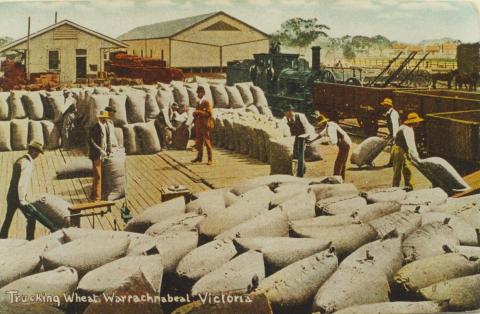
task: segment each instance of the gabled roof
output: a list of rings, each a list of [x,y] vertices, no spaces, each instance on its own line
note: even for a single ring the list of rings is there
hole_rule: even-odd
[[[118,40],[108,36],[99,33],[84,27],[73,22],[68,20],[63,20],[61,21],[31,34],[30,35],[30,39],[34,38],[57,28],[64,25],[68,25],[91,35],[112,43],[117,46],[122,47],[127,47],[128,45]],[[24,36],[26,37],[21,38],[2,47],[0,47],[0,53],[9,50],[18,45],[28,40],[28,36]]]
[[[219,11],[201,15],[200,15],[157,23],[138,27],[116,38],[120,40],[138,40],[147,39],[170,38],[187,30],[213,17],[220,15],[224,15],[237,21],[259,32],[268,37],[269,35],[236,18],[229,15],[222,11]]]

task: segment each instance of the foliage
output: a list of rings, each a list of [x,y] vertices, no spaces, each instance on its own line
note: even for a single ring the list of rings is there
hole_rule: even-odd
[[[350,60],[355,59],[356,55],[354,51],[354,46],[352,43],[348,43],[343,46],[343,55],[345,59]]]
[[[280,43],[284,45],[292,47],[305,48],[311,45],[319,36],[323,36],[328,37],[324,30],[329,30],[328,26],[322,24],[318,24],[318,19],[314,18],[310,19],[305,19],[296,17],[288,20],[281,24],[281,29],[272,35],[272,40]]]

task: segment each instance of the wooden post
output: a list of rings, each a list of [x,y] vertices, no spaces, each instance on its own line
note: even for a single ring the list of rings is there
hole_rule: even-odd
[[[27,58],[26,62],[27,62],[26,66],[27,82],[28,84],[30,81],[30,27],[31,23],[30,16],[28,18],[28,24],[27,43]]]
[[[57,24],[57,18],[58,14],[57,16],[57,10],[55,13],[55,24]]]
[[[220,72],[222,72],[223,61],[223,57],[222,52],[223,54],[222,47],[221,45],[219,48],[220,67]]]

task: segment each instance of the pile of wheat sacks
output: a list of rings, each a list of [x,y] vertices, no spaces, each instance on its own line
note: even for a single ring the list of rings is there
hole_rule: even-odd
[[[277,169],[283,165],[288,164],[291,171],[290,164],[294,138],[290,136],[290,131],[288,126],[283,120],[248,110],[214,109],[215,123],[215,127],[212,131],[212,140],[215,146],[231,150],[271,164],[272,166],[272,174],[285,173]]]
[[[3,298],[0,308],[15,309],[5,301],[7,291],[15,290],[20,294],[68,295],[74,293],[89,297],[115,293],[126,295],[158,294],[187,296],[190,301],[207,296],[266,296],[274,313],[314,312],[325,313],[434,313],[444,311],[466,311],[480,308],[480,287],[478,230],[480,226],[480,196],[453,199],[437,188],[407,192],[399,188],[382,188],[361,192],[352,184],[343,182],[338,177],[300,178],[284,175],[274,175],[250,180],[238,185],[199,193],[188,203],[181,197],[150,207],[134,217],[121,232],[71,228],[66,228],[30,242],[16,239],[0,240],[0,294]],[[74,309],[80,313],[100,313],[104,304],[95,302],[76,304],[63,300],[58,303],[40,304],[55,313]],[[199,312],[205,304],[197,301],[177,308],[175,313]],[[235,302],[227,305],[235,312]],[[160,304],[148,304],[150,309]]]
[[[36,141],[42,144],[48,149],[55,149],[60,146],[61,136],[61,122],[63,114],[69,107],[77,101],[69,94],[64,94],[64,92],[49,92],[43,91],[39,92],[17,91],[11,92],[0,92],[0,151],[22,150],[26,150],[27,146],[30,141]]]

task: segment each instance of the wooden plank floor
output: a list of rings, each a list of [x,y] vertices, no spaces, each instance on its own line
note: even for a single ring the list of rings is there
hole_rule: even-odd
[[[149,155],[127,156],[128,198],[127,204],[133,215],[140,213],[146,208],[161,202],[161,188],[177,184],[186,185],[193,193],[209,189],[207,185],[200,181],[196,182],[181,172],[171,167],[164,159],[161,154]],[[92,178],[56,179],[56,171],[61,165],[83,156],[79,151],[48,151],[36,160],[29,193],[30,197],[38,193],[48,193],[57,195],[74,204],[86,202],[90,194],[92,182]],[[3,223],[6,211],[6,197],[14,161],[26,152],[15,151],[17,152],[0,152],[0,170],[2,174],[0,178],[0,224]],[[95,219],[95,228],[106,229],[114,229],[114,219],[123,229],[123,222],[120,216],[120,209],[123,205],[124,199],[117,201],[112,213],[102,217],[90,217],[81,219],[82,227],[92,227]],[[8,237],[25,238],[25,218],[21,212],[17,210]],[[35,237],[47,234],[48,230],[41,225],[37,224]]]
[[[233,185],[254,177],[269,175],[270,171],[269,165],[243,155],[226,150],[214,148],[214,165],[208,166],[205,162],[201,164],[192,164],[191,160],[195,157],[196,153],[192,151],[166,151],[153,155],[136,155],[127,157],[128,194],[127,204],[133,215],[137,215],[148,207],[161,202],[161,188],[179,184],[186,186],[194,193],[212,188],[219,188]],[[48,193],[57,195],[74,204],[85,202],[90,194],[92,182],[91,178],[56,179],[56,170],[62,165],[84,155],[79,151],[70,151],[56,150],[47,152],[36,160],[29,196],[38,193]],[[348,165],[347,181],[356,184],[359,189],[366,190],[375,187],[390,186],[392,177],[392,168],[377,168],[359,171],[356,167]],[[14,161],[26,152],[0,152],[0,224],[3,223],[6,210],[6,195]],[[116,221],[121,230],[124,225],[120,215],[120,209],[124,204],[124,199],[117,201],[112,213],[102,217],[90,217],[81,219],[81,227],[91,228],[95,222],[95,228],[113,230]],[[324,160],[317,162],[307,163],[307,177],[316,177],[326,175],[331,175],[336,154],[337,147],[324,146]],[[19,238],[25,238],[25,219],[22,213],[17,211],[8,236]],[[428,187],[429,183],[416,169],[414,175],[417,180],[417,188]],[[378,165],[384,165],[388,160],[389,154],[384,151],[376,161]],[[48,230],[37,223],[36,237],[47,234]]]

